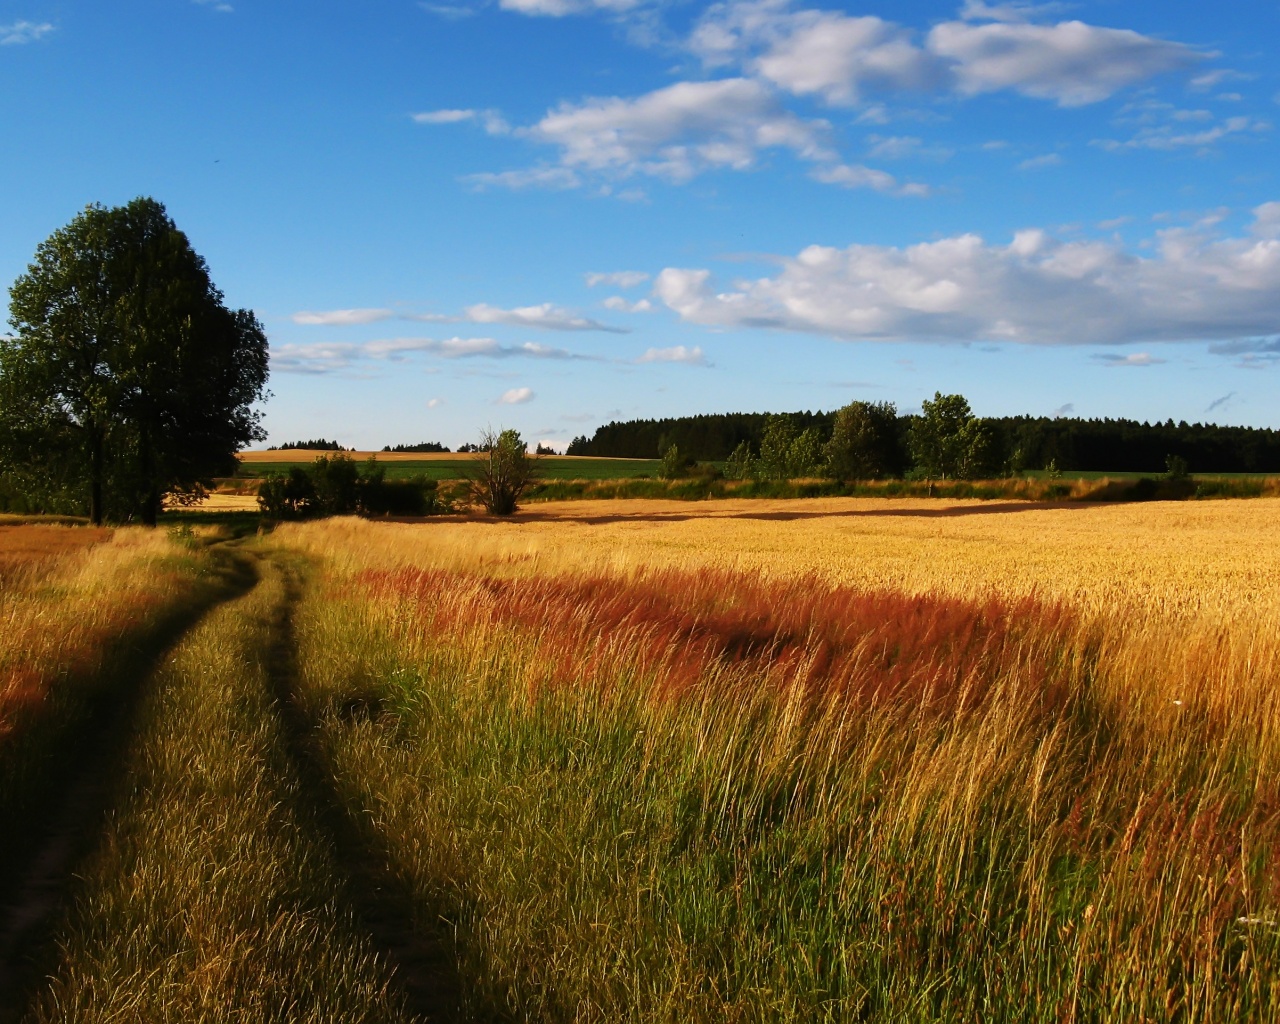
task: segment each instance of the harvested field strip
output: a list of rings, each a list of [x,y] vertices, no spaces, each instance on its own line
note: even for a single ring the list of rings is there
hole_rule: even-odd
[[[541,574],[535,561],[495,559],[487,572],[456,568],[478,555],[437,540],[415,556],[424,566],[388,570],[392,549],[344,547],[306,592],[298,616],[302,700],[316,719],[343,800],[366,818],[415,899],[420,919],[452,921],[469,1015],[545,1021],[838,1020],[928,1021],[1271,1020],[1280,1006],[1280,932],[1268,924],[1280,899],[1280,812],[1274,765],[1276,640],[1250,643],[1252,661],[1237,657],[1242,639],[1187,650],[1185,705],[1167,699],[1168,630],[1140,621],[1080,618],[1055,606],[814,586],[810,581],[717,573]],[[299,546],[315,551],[326,541],[296,530]]]
[[[73,904],[56,932],[60,959],[49,984],[36,994],[26,1021],[232,1021],[255,1020],[390,1022],[409,1019],[390,987],[390,974],[345,907],[343,883],[325,843],[318,839],[271,699],[267,668],[279,606],[285,597],[280,577],[272,572],[251,594],[217,610],[185,639],[162,668],[141,710],[136,747],[121,772],[115,809],[99,849],[83,869]]]

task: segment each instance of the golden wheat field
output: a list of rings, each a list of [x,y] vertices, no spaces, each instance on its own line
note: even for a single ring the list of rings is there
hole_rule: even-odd
[[[778,501],[585,501],[527,508],[511,524],[453,518],[421,525],[337,520],[296,530],[299,542],[337,557],[397,563],[448,561],[523,564],[539,571],[623,571],[658,567],[688,569],[712,567],[782,576],[814,576],[832,584],[983,597],[996,593],[1064,600],[1086,609],[1140,608],[1147,613],[1231,616],[1243,612],[1280,615],[1280,499],[1103,505],[834,498]]]
[[[229,574],[221,605],[184,634],[150,680],[113,789],[103,842],[77,870],[70,903],[51,923],[48,973],[27,985],[27,1020],[509,1020],[557,1024],[823,1022],[1059,1024],[1272,1021],[1280,1015],[1280,499],[1098,505],[825,498],[817,501],[602,501],[532,505],[511,520],[446,515],[405,522],[349,518],[286,523],[234,541],[214,530],[118,531],[107,541],[48,559],[0,592],[10,631],[0,642],[0,752],[43,727],[46,696],[64,691],[63,665],[93,674],[92,652],[188,596],[219,562]],[[8,773],[22,793],[34,755]]]

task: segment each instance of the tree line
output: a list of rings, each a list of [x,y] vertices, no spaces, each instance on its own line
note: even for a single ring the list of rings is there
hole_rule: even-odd
[[[962,396],[936,395],[929,409],[940,399],[957,399],[965,404],[945,403],[950,420],[962,419],[968,435],[960,471],[975,478],[1016,475],[1027,470],[1166,473],[1171,456],[1196,473],[1280,472],[1280,430],[1168,421],[1152,423],[1131,420],[1034,417],[974,417]],[[857,472],[837,459],[837,475],[852,478],[900,477],[924,469],[911,445],[912,431],[925,416],[899,414],[892,403],[857,402],[831,412],[705,414],[689,417],[611,422],[598,428],[592,437],[577,436],[567,449],[570,455],[623,458],[664,458],[674,446],[683,462],[729,462],[729,474],[745,456],[775,465],[780,429],[805,440],[800,447],[825,449],[839,432],[854,430],[866,439],[873,435],[877,472]],[[953,438],[946,443],[954,450],[961,443]]]

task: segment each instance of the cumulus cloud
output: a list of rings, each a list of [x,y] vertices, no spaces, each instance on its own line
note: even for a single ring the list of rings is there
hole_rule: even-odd
[[[426,402],[426,406],[429,410],[437,408],[445,404],[445,400],[439,397],[435,397],[430,399]]]
[[[494,339],[485,337],[472,338],[455,337],[446,339],[418,338],[389,338],[360,343],[289,344],[272,346],[270,355],[273,371],[318,374],[347,369],[358,363],[369,360],[400,361],[415,353],[424,353],[447,359],[476,358],[504,359],[517,358],[568,360],[590,358],[573,354],[567,350],[530,343],[503,345]]]
[[[929,51],[952,62],[957,90],[964,96],[1009,89],[1032,97],[1055,100],[1062,106],[1079,106],[1103,100],[1125,87],[1166,72],[1190,68],[1198,59],[1196,52],[1181,44],[1155,39],[1130,30],[1096,27],[1077,20],[1050,25],[1002,22],[977,25],[964,22],[944,22],[930,30],[927,41]]]
[[[773,93],[762,83],[742,77],[712,81],[680,82],[632,99],[613,97],[563,104],[520,134],[560,148],[562,169],[627,176],[640,174],[683,182],[710,168],[749,169],[762,150],[783,148],[809,160],[833,158],[822,139],[830,126],[820,121],[805,121],[782,109]]]
[[[22,45],[40,40],[56,30],[52,23],[44,22],[33,22],[25,20],[21,20],[6,24],[0,24],[0,45]]]
[[[635,361],[640,364],[655,363],[676,363],[699,366],[708,366],[702,349],[696,346],[691,348],[681,345],[667,348],[650,348]]]
[[[343,309],[327,311],[300,311],[290,316],[294,323],[305,325],[334,326],[346,326],[368,324],[389,319],[395,315],[392,310],[377,308],[361,308],[357,309]]]
[[[814,95],[832,104],[852,105],[879,91],[948,89],[967,96],[1006,89],[1072,107],[1104,100],[1121,89],[1160,74],[1192,67],[1201,58],[1192,48],[1127,30],[1098,27],[1075,20],[1043,25],[1031,21],[1060,9],[1054,4],[966,2],[959,19],[938,23],[919,41],[913,30],[874,16],[794,8],[785,0],[743,0],[711,6],[692,33],[688,45],[710,67],[737,65],[795,95]]]
[[[716,288],[707,269],[664,268],[655,281],[654,295],[686,321],[717,327],[759,327],[816,333],[844,339],[909,339],[944,341],[1006,341],[1032,344],[1119,343],[1193,340],[1224,341],[1273,335],[1280,318],[1280,205],[1267,204],[1256,209],[1254,225],[1246,236],[1225,237],[1200,229],[1169,229],[1156,235],[1152,256],[1137,256],[1113,242],[1087,241],[1062,242],[1039,230],[1021,231],[1007,245],[990,244],[974,233],[906,247],[855,245],[842,249],[814,245],[785,260],[776,275]]]
[[[498,404],[505,404],[509,405],[524,404],[533,400],[536,396],[532,389],[528,387],[522,387],[507,390],[498,400]]]
[[[626,289],[636,287],[649,280],[651,275],[647,272],[631,271],[619,271],[615,272],[589,272],[584,275],[585,281],[588,287],[595,287],[599,285],[608,285]]]
[[[565,331],[601,331],[613,333],[629,333],[628,329],[605,324],[579,315],[549,303],[533,306],[504,309],[482,303],[465,308],[465,320],[477,323],[498,323],[516,326]]]

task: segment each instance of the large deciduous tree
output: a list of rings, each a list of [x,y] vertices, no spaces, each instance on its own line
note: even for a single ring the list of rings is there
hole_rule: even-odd
[[[233,472],[238,449],[265,436],[253,405],[264,397],[268,368],[267,339],[253,313],[227,308],[203,261],[157,200],[140,198],[121,207],[90,206],[39,246],[32,264],[11,288],[10,321],[16,335],[0,340],[0,470],[33,482],[45,478],[82,492],[92,521],[136,519],[154,525],[165,494],[196,495],[215,476]]]

